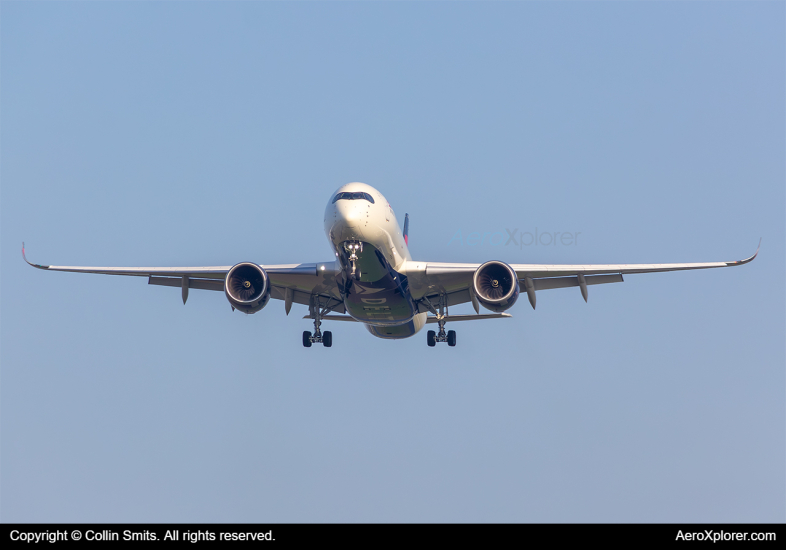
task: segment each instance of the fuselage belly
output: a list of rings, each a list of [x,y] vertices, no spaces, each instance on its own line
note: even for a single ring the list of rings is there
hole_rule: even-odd
[[[410,257],[407,245],[393,211],[386,199],[374,188],[362,183],[350,183],[339,188],[333,196],[325,211],[325,231],[341,269],[336,279],[348,314],[365,325],[374,336],[390,339],[406,338],[415,334],[425,325],[426,313],[419,313],[410,293],[407,278],[399,270]]]

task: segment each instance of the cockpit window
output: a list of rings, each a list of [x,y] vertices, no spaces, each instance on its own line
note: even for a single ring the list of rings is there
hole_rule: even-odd
[[[374,205],[374,199],[370,194],[363,192],[341,192],[336,195],[331,203],[334,203],[339,200],[366,200]]]

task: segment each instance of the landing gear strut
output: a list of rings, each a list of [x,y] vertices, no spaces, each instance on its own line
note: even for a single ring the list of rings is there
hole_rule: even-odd
[[[448,310],[446,296],[440,293],[439,297],[438,312],[427,298],[424,298],[426,305],[435,315],[440,330],[437,332],[431,330],[427,332],[427,343],[429,347],[434,347],[437,342],[447,342],[450,347],[456,346],[456,332],[452,330],[445,332],[446,317],[448,316]]]
[[[358,259],[357,252],[363,252],[363,242],[356,242],[348,241],[344,243],[344,249],[349,255],[348,259],[350,263],[350,269],[351,267],[350,276],[354,279],[359,280],[361,275],[360,272],[357,268],[356,263]]]
[[[315,296],[310,305],[311,315],[314,320],[314,334],[308,331],[304,331],[302,339],[304,347],[310,347],[314,343],[322,343],[324,347],[332,347],[332,333],[329,331],[322,332],[320,328],[322,317],[330,310],[326,305],[323,309],[320,298]]]

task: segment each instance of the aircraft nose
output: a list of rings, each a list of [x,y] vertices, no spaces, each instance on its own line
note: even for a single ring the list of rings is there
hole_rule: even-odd
[[[340,218],[343,220],[347,227],[355,227],[359,226],[362,220],[362,213],[361,209],[350,201],[338,201],[337,206],[337,212]]]

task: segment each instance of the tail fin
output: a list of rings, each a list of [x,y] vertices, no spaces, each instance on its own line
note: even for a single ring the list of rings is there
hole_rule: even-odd
[[[408,236],[409,220],[408,213],[406,213],[405,216],[404,226],[403,231],[403,235],[405,242],[408,247]]]

